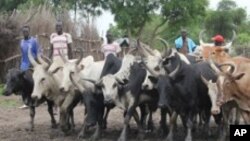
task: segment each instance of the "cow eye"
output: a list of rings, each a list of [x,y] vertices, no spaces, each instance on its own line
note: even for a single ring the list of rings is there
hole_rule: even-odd
[[[114,89],[117,85],[118,84],[113,84],[112,88],[113,87]]]
[[[42,78],[41,80],[42,84],[45,80],[45,78]]]
[[[160,67],[158,66],[153,69],[156,71],[160,71]]]

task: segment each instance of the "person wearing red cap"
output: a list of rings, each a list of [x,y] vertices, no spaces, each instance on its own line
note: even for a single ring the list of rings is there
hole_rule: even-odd
[[[222,35],[219,34],[215,35],[212,39],[214,42],[215,46],[223,46],[224,42],[224,37]]]

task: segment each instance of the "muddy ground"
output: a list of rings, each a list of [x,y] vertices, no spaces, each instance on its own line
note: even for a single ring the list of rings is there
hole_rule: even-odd
[[[77,133],[79,132],[84,116],[83,111],[84,107],[82,105],[78,105],[74,111],[75,113],[75,121],[76,125],[75,132],[68,136],[60,136],[58,129],[50,129],[50,118],[47,112],[47,107],[45,104],[40,106],[36,109],[35,126],[35,130],[32,132],[24,130],[28,127],[29,117],[29,109],[19,109],[18,107],[22,105],[20,97],[16,96],[12,96],[8,97],[0,96],[0,141],[66,141],[79,140],[77,137]],[[108,121],[108,127],[102,134],[101,141],[115,141],[118,137],[120,132],[121,132],[123,120],[122,115],[123,112],[119,109],[115,109],[111,111]],[[211,126],[212,135],[209,137],[205,136],[198,128],[198,132],[194,132],[194,141],[215,141],[218,136],[216,125],[212,121]],[[176,130],[174,140],[177,141],[183,141],[185,132],[180,121]],[[129,133],[129,141],[136,141],[136,126],[134,121],[132,119],[131,125],[131,129]],[[145,138],[145,141],[159,141],[164,139],[159,137],[159,135],[155,133],[148,133]],[[154,118],[155,126],[158,127],[159,119],[159,111],[154,114]],[[80,139],[83,141],[87,141],[87,139]],[[57,120],[58,122],[58,115],[56,115]],[[91,132],[87,134],[91,135]]]

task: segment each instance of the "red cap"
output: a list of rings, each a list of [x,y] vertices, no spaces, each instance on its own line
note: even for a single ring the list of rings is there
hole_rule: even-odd
[[[224,42],[224,37],[221,35],[218,34],[212,38],[213,41],[220,42]]]

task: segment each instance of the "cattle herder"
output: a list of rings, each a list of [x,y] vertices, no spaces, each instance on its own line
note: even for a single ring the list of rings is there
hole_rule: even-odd
[[[193,40],[187,37],[187,31],[186,29],[182,29],[181,32],[181,36],[175,40],[175,44],[177,51],[184,54],[185,55],[186,55],[193,52],[195,50],[196,46],[196,45]]]
[[[29,48],[32,48],[31,51],[34,58],[38,58],[37,57],[39,50],[39,44],[36,38],[31,36],[30,35],[30,27],[27,25],[26,25],[22,27],[22,30],[23,38],[20,43],[21,55],[21,65],[20,67],[21,71],[27,71],[31,66],[31,64],[28,58],[28,52]],[[28,106],[24,104],[23,106],[19,107],[19,108],[23,109],[28,107]]]
[[[118,53],[121,52],[121,49],[119,44],[113,41],[113,37],[111,33],[109,31],[106,33],[107,43],[107,44],[102,45],[101,50],[104,54],[105,59],[109,54],[114,54],[112,55],[117,56]]]
[[[224,42],[224,37],[222,35],[218,34],[213,37],[212,38],[213,42],[214,40],[214,45],[217,47],[223,46]]]
[[[59,67],[57,66],[63,63],[60,57],[60,53],[66,57],[66,58],[71,59],[73,58],[71,43],[72,45],[72,38],[70,34],[68,33],[63,32],[63,25],[62,21],[57,21],[55,27],[56,32],[51,34],[50,37],[50,51],[49,58],[53,59],[53,63],[50,68],[50,70],[54,70],[52,69]],[[58,63],[55,63],[56,62]],[[60,62],[62,63],[59,63]]]

